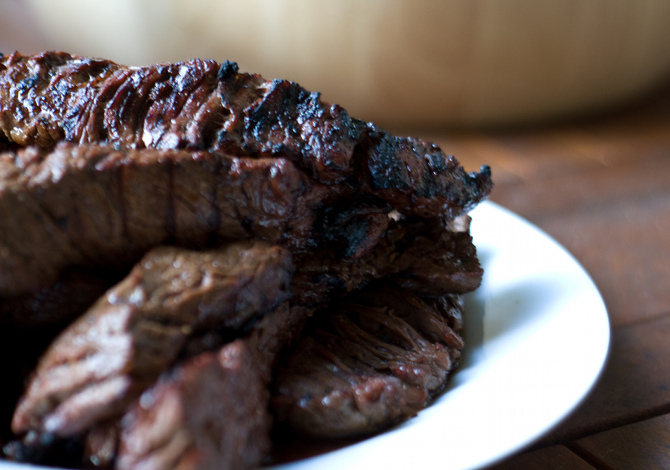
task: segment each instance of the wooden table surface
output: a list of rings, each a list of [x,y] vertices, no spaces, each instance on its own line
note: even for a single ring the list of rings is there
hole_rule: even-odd
[[[452,133],[444,135],[426,135],[460,160],[468,170],[475,170],[484,162],[492,166],[495,184],[492,200],[510,209],[546,231],[573,254],[592,277],[604,298],[611,325],[611,343],[608,361],[600,380],[585,401],[563,422],[524,451],[492,466],[487,470],[546,469],[670,469],[670,90],[669,86],[639,105],[615,112],[571,123],[510,131]]]

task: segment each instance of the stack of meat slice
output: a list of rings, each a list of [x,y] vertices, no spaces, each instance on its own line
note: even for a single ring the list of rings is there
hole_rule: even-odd
[[[126,67],[107,61],[49,52],[34,56],[0,55],[0,324],[5,332],[59,331],[35,367],[12,415],[12,440],[3,448],[6,457],[18,460],[115,468],[255,468],[270,454],[272,420],[305,434],[322,437],[356,436],[378,431],[414,415],[442,389],[461,354],[461,295],[477,288],[483,276],[468,229],[468,211],[489,195],[492,185],[489,167],[470,174],[436,146],[420,139],[396,137],[373,125],[351,118],[342,107],[327,104],[295,83],[239,72],[235,63],[200,60],[146,67]]]

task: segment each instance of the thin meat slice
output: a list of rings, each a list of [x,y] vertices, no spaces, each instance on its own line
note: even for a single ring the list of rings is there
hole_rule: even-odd
[[[370,224],[363,225],[367,235],[374,230],[376,243],[359,256],[347,258],[341,255],[341,244],[334,242],[315,251],[296,255],[296,272],[292,279],[295,302],[307,305],[317,305],[325,300],[356,291],[374,280],[385,279],[411,291],[430,296],[440,296],[446,292],[463,294],[475,290],[481,283],[483,273],[472,238],[468,230],[469,218],[465,216],[446,226],[439,220],[414,219],[397,221],[384,214],[386,225],[371,223],[377,218],[374,213]],[[346,230],[339,230],[339,234],[346,234]]]
[[[211,328],[224,328],[240,331],[244,326],[289,297],[291,257],[285,249],[260,242],[238,242],[209,252],[190,251],[172,247],[159,247],[148,253],[125,279],[112,289],[55,340],[40,361],[25,393],[15,411],[11,428],[17,435],[32,430],[49,433],[59,437],[76,435],[97,422],[113,417],[119,413],[177,359],[189,337]]]
[[[323,312],[318,312],[308,326],[304,336],[293,351],[279,365],[273,392],[272,404],[278,422],[304,436],[319,438],[337,438],[354,437],[378,432],[409,418],[428,405],[431,399],[442,390],[459,361],[463,342],[458,331],[462,303],[457,295],[445,295],[440,301],[423,299],[410,292],[387,288],[370,288],[363,293]]]
[[[0,296],[14,296],[44,289],[57,280],[66,268],[82,266],[110,270],[131,266],[149,249],[160,244],[171,243],[189,247],[200,247],[227,241],[251,238],[283,243],[289,246],[307,243],[323,194],[286,159],[246,159],[205,152],[116,150],[110,147],[85,146],[81,147],[63,143],[47,155],[33,148],[13,154],[0,154]]]
[[[152,468],[190,470],[255,469],[269,453],[271,446],[270,433],[272,421],[269,410],[269,385],[274,364],[280,351],[298,335],[311,310],[300,307],[291,307],[286,303],[262,318],[247,336],[227,344],[215,352],[203,352],[179,364],[161,377],[157,384],[146,391],[120,422],[120,442],[116,468],[120,470]]]
[[[490,169],[484,166],[478,173],[467,174],[454,158],[446,155],[435,145],[420,139],[396,137],[373,125],[351,118],[342,107],[321,102],[319,93],[311,93],[293,82],[282,80],[267,80],[256,74],[239,73],[236,63],[201,60],[141,67],[127,67],[109,61],[74,56],[60,52],[46,52],[33,56],[25,56],[15,53],[0,59],[0,129],[7,139],[24,146],[33,145],[51,149],[61,139],[79,144],[108,143],[120,147],[138,148],[215,150],[242,156],[286,158],[318,181],[329,184],[345,182],[363,193],[374,195],[406,212],[425,215],[431,213],[452,218],[467,211],[488,195],[492,188]]]
[[[222,241],[255,238],[283,244],[298,251],[304,251],[320,244],[324,246],[316,256],[328,261],[316,267],[346,265],[358,259],[370,265],[380,260],[369,260],[381,240],[392,254],[396,244],[388,234],[390,207],[383,202],[356,199],[357,194],[351,187],[329,187],[313,182],[288,161],[280,158],[252,159],[205,152],[141,150],[116,150],[110,147],[90,146],[79,147],[64,143],[47,155],[33,148],[13,154],[0,154],[0,296],[15,296],[45,289],[58,279],[64,270],[73,267],[102,268],[112,270],[132,264],[147,250],[159,244],[171,242],[184,246],[204,246]],[[415,284],[422,285],[424,279],[441,270],[432,267],[451,254],[449,236],[437,233],[445,227],[432,220],[427,236],[416,230],[414,236],[426,238],[399,265],[406,265],[415,254],[417,259],[435,259],[415,269]],[[466,256],[476,261],[472,247],[470,253],[454,254],[456,261]],[[442,253],[430,253],[436,240]]]

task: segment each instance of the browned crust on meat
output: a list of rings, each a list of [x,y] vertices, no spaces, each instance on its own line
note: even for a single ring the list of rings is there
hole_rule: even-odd
[[[36,145],[51,149],[60,139],[80,144],[103,143],[132,148],[216,150],[243,156],[286,158],[317,180],[328,184],[348,180],[362,191],[374,194],[398,208],[422,214],[435,213],[452,218],[468,210],[490,193],[492,186],[488,166],[478,173],[467,174],[453,157],[447,156],[436,146],[419,139],[395,137],[376,126],[351,118],[342,107],[322,102],[318,93],[310,93],[292,81],[266,80],[258,75],[239,72],[236,63],[200,60],[143,67],[127,67],[108,61],[74,56],[60,52],[46,52],[35,56],[25,56],[15,53],[0,60],[0,129],[9,141],[22,145]]]

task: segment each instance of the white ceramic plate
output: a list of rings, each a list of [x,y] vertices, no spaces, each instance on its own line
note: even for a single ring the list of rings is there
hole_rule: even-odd
[[[492,463],[522,448],[550,429],[573,410],[589,391],[597,379],[606,359],[609,342],[609,325],[605,306],[594,283],[571,255],[544,233],[512,213],[487,201],[473,211],[472,232],[485,273],[481,288],[466,299],[466,346],[463,363],[451,380],[449,388],[432,406],[401,426],[365,441],[312,458],[273,467],[270,470],[368,470],[377,468],[398,469],[473,469]],[[0,461],[1,470],[36,468]]]
[[[398,469],[473,469],[495,462],[526,446],[557,424],[573,410],[592,388],[606,362],[610,332],[607,312],[597,288],[584,270],[567,251],[533,225],[494,203],[486,202],[474,209],[471,229],[485,273],[483,283],[479,290],[468,297],[466,306],[464,362],[452,379],[449,389],[430,407],[403,425],[373,438],[317,457],[274,467],[271,470],[368,470],[377,468]]]

